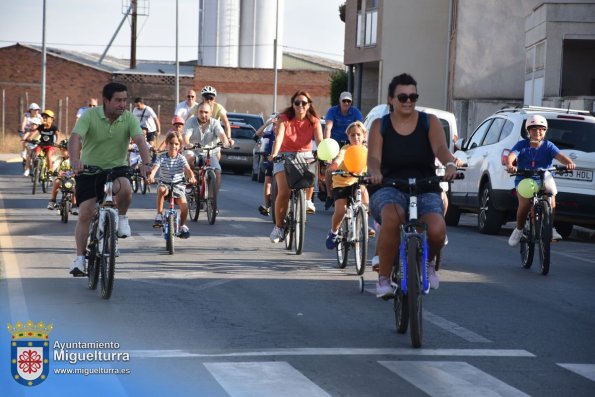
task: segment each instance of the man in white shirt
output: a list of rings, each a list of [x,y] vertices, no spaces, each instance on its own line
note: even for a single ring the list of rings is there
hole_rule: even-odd
[[[190,89],[187,94],[187,100],[180,102],[176,107],[175,111],[175,115],[182,117],[185,122],[191,117],[196,114],[196,112],[198,105],[196,101],[196,93],[194,90]]]
[[[135,98],[135,107],[132,112],[139,120],[141,127],[146,127],[148,131],[147,136],[147,141],[155,148],[157,138],[160,134],[160,123],[157,115],[151,107],[145,104],[142,98],[138,97],[139,98]]]

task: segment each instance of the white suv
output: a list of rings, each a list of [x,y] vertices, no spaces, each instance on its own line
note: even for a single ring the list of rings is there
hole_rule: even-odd
[[[451,185],[449,195],[449,205],[446,219],[447,225],[458,225],[461,212],[472,212],[478,214],[478,228],[480,233],[489,234],[497,234],[504,223],[515,219],[517,203],[514,180],[507,172],[504,165],[507,155],[516,142],[527,137],[525,129],[525,121],[531,114],[540,114],[548,120],[548,129],[545,138],[553,143],[576,163],[577,169],[569,175],[554,175],[558,189],[555,214],[555,225],[559,233],[565,238],[570,234],[574,225],[595,227],[595,184],[593,180],[593,170],[595,166],[595,118],[586,111],[550,108],[525,107],[502,109],[483,121],[468,139],[457,142],[459,150],[454,154],[468,165],[465,171],[465,179]]]

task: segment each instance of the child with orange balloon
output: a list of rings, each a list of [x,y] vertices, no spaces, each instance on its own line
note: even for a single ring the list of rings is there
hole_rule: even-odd
[[[339,170],[347,171],[354,174],[361,174],[367,171],[367,149],[363,144],[367,135],[367,131],[364,125],[359,121],[355,121],[347,127],[346,132],[349,140],[349,144],[342,147],[338,154],[334,159],[331,165],[332,168]],[[335,202],[335,207],[331,222],[331,228],[328,233],[326,240],[326,249],[335,249],[339,227],[345,215],[348,198],[354,194],[353,186],[357,181],[356,177],[345,175],[333,175],[333,198]],[[368,206],[368,195],[365,186],[361,186],[363,205]],[[373,229],[370,229],[370,235],[372,235]]]

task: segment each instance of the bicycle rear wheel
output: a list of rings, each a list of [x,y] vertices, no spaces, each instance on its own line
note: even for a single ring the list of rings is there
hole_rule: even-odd
[[[539,210],[540,213],[538,226],[539,230],[538,235],[539,233],[538,245],[541,268],[542,275],[548,275],[550,268],[550,246],[552,235],[552,231],[551,210],[550,205],[546,200],[540,201]]]
[[[217,205],[216,174],[211,170],[209,170],[206,175],[207,190],[206,199],[206,204],[207,218],[210,225],[214,225],[217,215]]]
[[[336,254],[338,266],[341,269],[346,267],[348,258],[349,246],[348,240],[349,228],[348,219],[344,218],[342,221],[338,231],[338,238],[336,246]]]
[[[272,221],[273,224],[276,225],[275,205],[275,201],[277,196],[277,189],[276,180],[273,176],[271,183],[271,206],[270,206]]]
[[[421,282],[422,270],[421,266],[426,266],[422,261],[421,242],[418,238],[409,238],[407,242],[407,292],[410,326],[410,334],[413,347],[419,348],[422,343],[423,334],[422,323],[422,305]]]
[[[354,243],[355,265],[357,274],[362,275],[365,271],[367,258],[368,242],[368,223],[367,214],[363,207],[358,207],[355,214],[355,239]]]
[[[99,242],[103,244],[101,252],[101,295],[103,299],[110,299],[112,292],[114,279],[115,265],[116,243],[117,239],[116,234],[116,221],[114,212],[106,210],[105,214],[103,230],[103,239]]]
[[[33,178],[32,195],[36,194],[37,183],[38,184],[40,180],[40,169],[38,165],[34,167]]]
[[[191,191],[186,193],[187,204],[189,212],[189,216],[191,220],[196,222],[198,218],[199,212],[199,202],[198,189],[196,185],[193,185]]]
[[[305,209],[305,190],[300,188],[297,192],[298,196],[295,205],[295,251],[296,255],[302,255],[305,237],[306,207]]]
[[[175,251],[175,219],[173,213],[168,213],[167,220],[167,227],[166,244],[166,248],[169,254],[173,255]]]
[[[135,173],[132,177],[131,180],[132,189],[134,193],[137,193],[139,188],[139,184],[138,180],[140,177],[139,175]]]
[[[140,177],[140,181],[139,179],[141,193],[144,195],[147,193],[147,187],[148,189],[147,182],[146,178],[142,177]]]
[[[530,214],[526,220],[523,232],[523,236],[520,241],[520,245],[521,263],[523,268],[528,269],[532,266],[534,255],[535,242],[534,235],[535,237],[533,221]]]
[[[100,257],[98,254],[97,246],[98,242],[96,237],[97,235],[97,229],[98,225],[97,220],[97,214],[92,221],[92,225],[89,237],[89,242],[87,252],[87,266],[88,288],[94,291],[97,287],[99,274],[100,261]]]

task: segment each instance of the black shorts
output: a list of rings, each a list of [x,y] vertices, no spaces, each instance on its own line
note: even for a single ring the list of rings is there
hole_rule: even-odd
[[[346,199],[354,196],[356,185],[354,185],[356,184],[345,187],[343,187],[333,188],[332,193],[333,191],[333,200],[342,199]]]
[[[151,142],[155,141],[156,136],[156,132],[155,131],[153,132],[147,132],[146,138],[147,142]]]
[[[104,185],[108,175],[104,173],[90,175],[88,174],[80,174],[75,176],[76,186],[76,199],[79,204],[85,201],[93,198],[101,200],[103,199],[104,191]],[[126,167],[118,167],[114,169],[114,179],[121,177],[126,177],[128,180],[131,174],[129,167],[125,166]],[[116,194],[119,190],[118,184],[114,183],[113,193]]]

